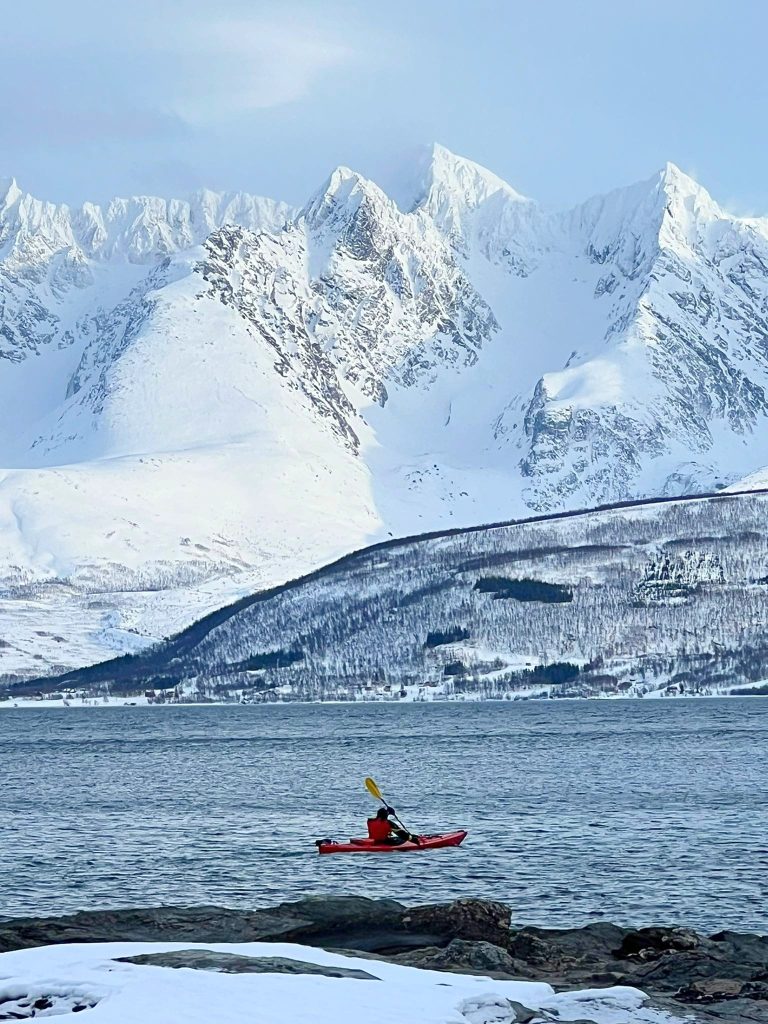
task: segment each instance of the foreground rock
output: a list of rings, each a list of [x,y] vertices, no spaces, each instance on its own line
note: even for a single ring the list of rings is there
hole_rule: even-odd
[[[117,957],[117,961],[139,965],[181,969],[201,970],[232,974],[274,974],[315,975],[337,978],[352,978],[360,980],[380,980],[373,975],[363,970],[332,966],[325,966],[278,956],[267,957],[245,956],[202,949],[187,949],[145,954],[129,957]]]
[[[203,943],[238,943],[258,941],[294,942],[316,947],[362,952],[399,964],[453,972],[545,981],[562,990],[631,985],[650,994],[657,1005],[688,1013],[694,1021],[768,1022],[768,937],[724,931],[707,937],[685,928],[625,928],[602,922],[575,929],[512,928],[510,907],[491,901],[461,900],[446,904],[410,908],[392,900],[370,900],[358,897],[315,897],[262,910],[242,911],[214,907],[133,909],[84,913],[58,918],[19,919],[0,923],[0,952],[24,947],[73,942],[164,941]],[[201,956],[203,951],[184,951],[189,955]],[[203,969],[226,970],[222,966]]]
[[[0,923],[0,951],[43,945],[78,942],[136,941],[191,941],[202,943],[265,941],[298,942],[314,946],[376,952],[444,945],[454,937],[503,943],[509,935],[510,910],[502,904],[469,900],[443,905],[409,908],[393,900],[372,900],[360,897],[314,897],[262,910],[244,911],[215,907],[166,907],[84,912],[62,917],[17,919]]]

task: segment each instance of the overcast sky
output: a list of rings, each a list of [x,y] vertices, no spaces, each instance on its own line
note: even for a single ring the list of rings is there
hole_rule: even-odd
[[[669,159],[695,175],[717,199],[738,213],[768,213],[768,142],[766,138],[768,0],[424,0],[317,0],[307,3],[248,0],[133,0],[118,5],[100,0],[26,0],[4,15],[0,69],[0,176],[15,176],[24,188],[46,198],[75,202],[129,193],[184,194],[200,186],[242,189],[299,203],[341,162],[386,182],[404,157],[420,144],[436,141],[491,168],[522,192],[553,206],[564,206],[611,187],[648,177]]]

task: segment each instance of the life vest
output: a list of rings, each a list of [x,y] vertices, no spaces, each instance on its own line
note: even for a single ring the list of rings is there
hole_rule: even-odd
[[[387,820],[374,817],[367,820],[368,834],[369,838],[377,843],[385,840],[389,837],[391,830],[391,823]]]

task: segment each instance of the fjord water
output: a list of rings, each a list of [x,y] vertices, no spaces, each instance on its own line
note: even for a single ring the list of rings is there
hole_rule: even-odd
[[[262,905],[315,893],[355,893],[422,902],[477,895],[510,902],[516,921],[551,926],[574,925],[597,919],[638,924],[678,922],[704,929],[768,930],[768,700],[748,699],[402,705],[369,704],[305,706],[22,709],[0,711],[0,755],[4,777],[0,834],[0,915],[44,914],[131,905],[184,904]],[[364,775],[373,774],[410,828],[427,832],[465,826],[471,833],[463,848],[408,855],[317,857],[312,840],[361,834],[373,803],[362,787]]]

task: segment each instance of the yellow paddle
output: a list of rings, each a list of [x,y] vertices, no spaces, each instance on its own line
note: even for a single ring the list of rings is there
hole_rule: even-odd
[[[386,808],[389,806],[376,782],[370,777],[365,777],[365,787],[373,798],[382,802]],[[393,814],[393,816],[403,830],[410,833],[408,829],[404,825],[397,815]]]
[[[386,802],[383,797],[380,789],[374,780],[370,777],[366,777],[365,782],[365,786],[374,799],[379,800],[386,804]]]

